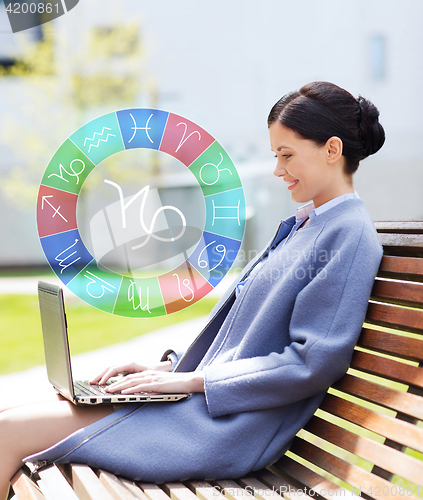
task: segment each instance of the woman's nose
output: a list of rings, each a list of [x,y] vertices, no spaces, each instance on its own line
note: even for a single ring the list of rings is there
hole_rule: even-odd
[[[279,162],[278,162],[274,171],[274,175],[277,177],[283,177],[286,173],[286,171],[283,166],[281,166]]]

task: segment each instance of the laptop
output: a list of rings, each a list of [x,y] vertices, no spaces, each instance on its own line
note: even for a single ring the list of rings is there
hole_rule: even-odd
[[[123,394],[118,393],[114,394],[105,392],[105,386],[90,385],[88,381],[73,381],[64,302],[63,291],[61,287],[40,281],[38,285],[38,293],[42,327],[46,364],[48,379],[57,392],[73,403],[79,405],[88,405],[130,403],[163,402],[177,401],[187,398],[190,394],[161,394],[157,393]]]

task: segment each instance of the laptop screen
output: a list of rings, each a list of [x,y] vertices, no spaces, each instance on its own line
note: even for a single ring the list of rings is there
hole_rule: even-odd
[[[38,284],[38,291],[44,346],[47,372],[50,383],[72,401],[74,399],[73,384],[70,365],[70,359],[65,311],[64,309],[63,292],[60,287],[40,281]]]

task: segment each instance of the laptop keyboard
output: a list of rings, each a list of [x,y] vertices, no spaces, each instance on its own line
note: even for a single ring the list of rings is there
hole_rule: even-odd
[[[121,391],[117,392],[111,393],[105,391],[105,389],[108,385],[112,384],[116,380],[111,380],[107,381],[105,385],[91,384],[87,381],[78,381],[74,382],[74,389],[79,392],[86,396],[105,396],[108,398],[121,394]],[[136,395],[141,395],[150,396],[157,395],[160,393],[146,392],[137,392]],[[126,398],[134,395],[129,394],[125,394]]]
[[[111,393],[105,392],[105,388],[113,382],[108,382],[104,385],[95,384],[91,384],[87,381],[78,381],[74,382],[74,386],[79,390],[90,395],[103,396],[111,396]],[[117,392],[113,394],[120,394],[120,392]]]

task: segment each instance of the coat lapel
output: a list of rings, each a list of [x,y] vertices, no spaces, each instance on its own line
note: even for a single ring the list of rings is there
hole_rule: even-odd
[[[219,331],[225,319],[235,300],[235,285],[234,288],[225,294],[226,298],[222,298],[224,302],[202,331],[187,350],[176,366],[175,371],[187,372],[195,370],[211,345]],[[238,282],[243,280],[257,263],[261,261],[268,253],[271,248],[275,248],[283,239],[287,237],[295,223],[295,216],[291,216],[280,223],[277,231],[270,243],[258,258],[247,265],[243,272],[240,275],[240,279]]]

